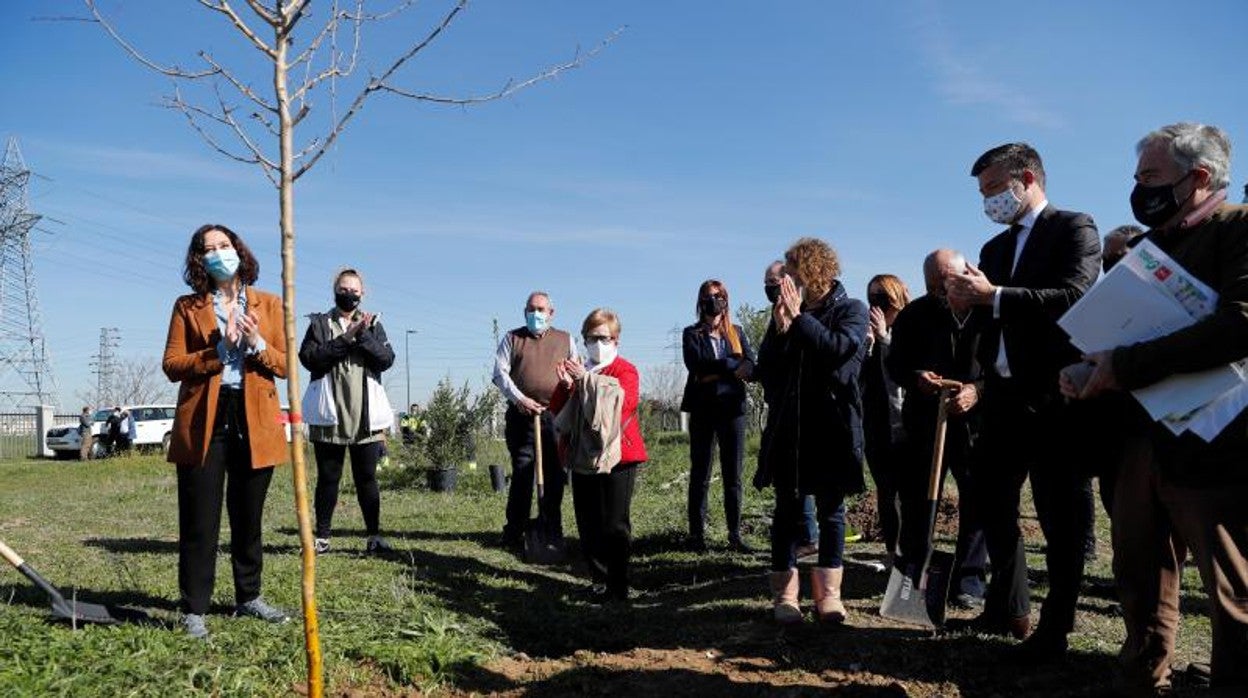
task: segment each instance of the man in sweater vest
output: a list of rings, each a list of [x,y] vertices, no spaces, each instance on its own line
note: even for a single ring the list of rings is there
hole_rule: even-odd
[[[557,384],[556,368],[564,359],[577,358],[575,343],[570,334],[550,326],[556,309],[545,291],[535,291],[529,294],[524,311],[525,325],[507,332],[497,349],[493,381],[509,402],[505,422],[505,438],[512,461],[512,471],[503,536],[503,545],[516,549],[522,548],[525,531],[528,526],[535,479],[534,465],[536,461],[534,415],[540,415],[543,470],[545,493],[538,503],[540,518],[549,529],[546,533],[555,538],[562,537],[561,506],[565,477],[558,458],[553,422],[547,407]]]

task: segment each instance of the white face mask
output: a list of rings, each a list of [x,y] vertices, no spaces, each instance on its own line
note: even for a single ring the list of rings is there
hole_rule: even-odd
[[[608,340],[591,341],[586,344],[587,357],[595,364],[600,365],[610,363],[618,355],[618,348],[615,343]]]
[[[995,195],[984,198],[984,210],[988,218],[994,222],[1003,225],[1008,225],[1013,223],[1023,202],[1014,192],[1012,186]]]

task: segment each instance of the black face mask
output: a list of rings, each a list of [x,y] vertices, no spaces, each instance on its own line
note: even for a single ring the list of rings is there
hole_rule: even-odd
[[[1141,224],[1151,228],[1161,225],[1169,220],[1178,212],[1182,205],[1175,195],[1175,188],[1190,176],[1190,172],[1173,183],[1153,186],[1148,186],[1138,183],[1134,187],[1130,196],[1130,202],[1134,216]],[[1190,192],[1184,203],[1191,196]]]
[[[869,305],[883,309],[890,309],[892,304],[890,296],[886,293],[873,293],[868,295],[868,299]]]
[[[344,312],[354,311],[359,305],[361,300],[360,296],[349,292],[335,292],[335,304],[338,309]]]
[[[699,311],[703,316],[712,317],[717,316],[727,309],[727,300],[720,296],[709,297],[701,298],[698,305]]]
[[[780,298],[781,292],[781,287],[777,284],[772,285],[765,285],[764,288],[765,295],[768,300],[768,302],[774,304]]]

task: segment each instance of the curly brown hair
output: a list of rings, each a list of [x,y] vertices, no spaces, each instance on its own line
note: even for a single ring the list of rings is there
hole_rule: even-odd
[[[785,253],[785,269],[791,274],[815,297],[820,297],[829,291],[840,274],[839,258],[831,246],[822,240],[811,237],[803,237],[796,241]]]
[[[253,285],[259,277],[259,264],[249,248],[237,234],[226,226],[218,224],[206,224],[197,229],[193,234],[189,243],[184,265],[183,281],[198,294],[208,294],[213,292],[216,286],[215,282],[203,264],[204,248],[204,238],[207,233],[214,230],[224,233],[230,240],[232,245],[239,257],[239,265],[236,276],[243,285]]]

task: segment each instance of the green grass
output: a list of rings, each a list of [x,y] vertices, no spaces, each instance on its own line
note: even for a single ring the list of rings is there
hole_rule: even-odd
[[[856,627],[830,632],[810,624],[782,630],[769,623],[765,595],[766,559],[717,551],[698,557],[677,547],[685,529],[686,446],[675,437],[651,438],[652,461],[640,478],[633,511],[637,599],[631,608],[593,608],[575,597],[584,580],[575,564],[544,568],[530,567],[494,544],[502,525],[505,497],[490,491],[487,464],[508,462],[501,443],[483,443],[477,470],[462,472],[457,492],[447,495],[395,484],[412,480],[396,469],[383,470],[383,528],[401,553],[390,560],[363,557],[362,521],[345,477],[332,553],[317,559],[318,595],[326,676],[332,691],[372,694],[407,690],[486,693],[517,690],[536,695],[578,695],[589,681],[601,691],[655,691],[674,684],[691,693],[767,694],[757,678],[724,682],[704,673],[665,669],[615,671],[609,659],[640,647],[664,653],[695,650],[773,666],[773,678],[846,676],[844,686],[878,687],[892,681],[916,695],[1051,695],[1073,685],[1092,693],[1107,686],[1122,628],[1112,601],[1085,594],[1072,644],[1076,652],[1064,670],[1039,676],[1002,663],[1004,641],[970,636],[938,638],[891,624],[875,615],[886,578],[854,563],[880,557],[876,543],[850,545],[845,587]],[[48,622],[46,600],[14,571],[0,572],[0,695],[166,696],[171,695],[288,695],[305,678],[301,624],[277,626],[227,616],[233,597],[227,553],[219,556],[211,643],[193,642],[176,630],[176,494],[173,468],[152,455],[86,463],[28,460],[0,462],[0,537],[67,594],[77,591],[83,600],[132,606],[149,612],[157,623],[74,629]],[[289,468],[283,467],[274,480],[266,511],[264,594],[272,603],[298,610],[300,566]],[[1187,660],[1207,659],[1209,627],[1194,572],[1189,572],[1180,655]],[[747,490],[745,527],[748,541],[764,550],[770,494]],[[500,658],[527,657],[567,660],[522,678],[498,668]],[[713,544],[725,538],[718,481],[713,486],[708,535]],[[1108,531],[1101,515],[1101,559],[1090,569],[1092,579],[1109,577]],[[576,535],[569,494],[565,499],[565,530]],[[1042,567],[1040,542],[1029,546],[1033,566]],[[752,685],[759,693],[730,691]]]

